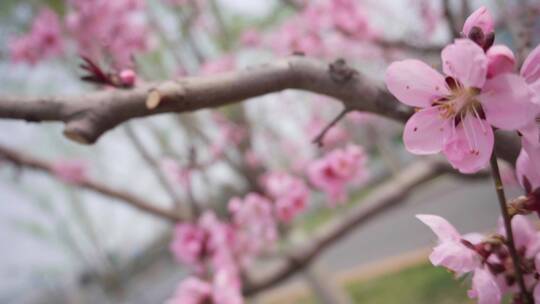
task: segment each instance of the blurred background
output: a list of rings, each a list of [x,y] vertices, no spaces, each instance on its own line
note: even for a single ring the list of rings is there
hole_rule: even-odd
[[[306,243],[358,207],[377,185],[388,180],[418,160],[404,150],[401,140],[402,124],[366,113],[349,113],[326,135],[322,149],[311,141],[341,110],[340,104],[325,97],[292,89],[221,108],[184,114],[167,114],[132,120],[106,133],[95,145],[83,146],[63,138],[61,123],[34,123],[0,120],[0,290],[0,303],[164,303],[190,271],[176,261],[168,249],[174,227],[167,221],[137,210],[117,198],[78,186],[76,179],[81,176],[164,208],[186,209],[189,204],[212,210],[226,220],[228,199],[261,189],[259,181],[263,173],[278,170],[304,178],[309,163],[351,143],[361,146],[368,159],[362,169],[369,178],[348,185],[346,201],[335,207],[328,206],[325,194],[312,187],[305,212],[281,227],[277,252],[261,254],[248,270],[256,276],[280,264],[279,253]],[[0,94],[28,96],[81,94],[107,88],[80,80],[85,72],[79,67],[85,55],[102,69],[115,75],[134,70],[137,83],[192,76],[206,76],[262,64],[296,53],[328,61],[341,58],[380,86],[388,63],[403,58],[421,58],[437,67],[441,48],[450,41],[454,30],[447,14],[460,26],[471,11],[485,4],[495,15],[498,27],[496,40],[518,48],[514,39],[522,30],[511,23],[518,18],[531,18],[527,28],[534,47],[540,38],[537,1],[350,0],[348,10],[332,11],[340,0],[0,0]],[[324,303],[325,296],[347,303],[466,303],[466,284],[453,280],[451,274],[427,265],[428,248],[435,240],[431,232],[413,217],[418,213],[440,214],[462,231],[492,231],[499,215],[490,178],[464,179],[456,175],[443,175],[422,186],[392,209],[358,226],[321,254],[309,268],[247,299],[247,303]],[[7,150],[45,163],[50,170],[37,170],[2,156]],[[520,193],[510,166],[505,166],[505,184],[510,191]]]

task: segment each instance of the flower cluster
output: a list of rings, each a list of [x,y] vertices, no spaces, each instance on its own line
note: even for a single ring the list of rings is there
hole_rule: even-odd
[[[309,197],[309,189],[303,180],[285,172],[269,172],[262,177],[262,181],[263,187],[268,195],[275,200],[275,205],[277,217],[282,221],[286,222],[290,222],[298,215],[305,210]]]
[[[494,22],[486,8],[481,8],[468,18],[463,29],[463,37],[444,48],[441,54],[444,76],[419,60],[405,60],[393,63],[386,72],[386,84],[390,92],[403,103],[419,109],[406,124],[403,137],[405,146],[411,153],[423,155],[442,152],[453,166],[463,173],[473,173],[485,168],[492,153],[494,142],[493,128],[508,130],[521,130],[533,122],[539,111],[537,91],[533,88],[539,75],[534,75],[534,67],[527,67],[537,62],[535,51],[523,67],[521,75],[514,73],[515,60],[512,51],[504,45],[493,45],[494,37]]]
[[[331,41],[335,43],[338,40],[355,41],[373,38],[375,35],[362,6],[358,1],[350,0],[324,0],[322,1],[311,1],[307,2],[304,8],[299,14],[282,25],[270,38],[270,45],[273,50],[279,54],[303,53],[308,55],[321,57],[332,51],[327,46],[327,42]]]
[[[462,236],[448,221],[441,217],[433,215],[417,215],[418,219],[431,228],[439,240],[439,245],[435,247],[429,259],[434,265],[444,267],[460,276],[472,273],[472,287],[469,293],[469,297],[477,299],[479,304],[499,304],[505,294],[514,294],[518,290],[516,286],[516,276],[507,245],[504,229],[501,224],[497,234],[486,236],[475,233]],[[536,230],[534,226],[526,216],[516,215],[512,221],[513,234],[518,253],[521,261],[527,287],[534,290],[535,303],[540,301],[540,285],[538,281],[540,274],[540,232]]]
[[[494,45],[494,22],[488,10],[484,6],[473,13],[464,24],[461,38],[443,49],[441,56],[444,76],[422,62],[415,60],[406,60],[393,63],[387,70],[386,83],[390,92],[404,104],[418,108],[406,124],[403,137],[405,147],[414,154],[431,154],[442,152],[453,166],[463,173],[474,173],[486,167],[494,149],[494,131],[498,129],[518,131],[522,138],[522,150],[516,163],[517,179],[527,193],[509,202],[509,215],[504,214],[508,230],[501,224],[497,233],[487,236],[476,233],[462,236],[451,224],[441,217],[432,215],[417,215],[418,219],[430,227],[439,239],[439,243],[433,250],[429,260],[435,265],[444,267],[461,276],[472,273],[472,286],[468,297],[476,298],[479,304],[498,304],[505,295],[511,295],[514,303],[524,303],[527,292],[532,292],[535,303],[540,303],[540,233],[525,215],[535,211],[540,216],[540,134],[536,119],[540,111],[540,46],[532,51],[522,65],[520,71],[516,74],[516,60],[511,50],[503,45]],[[513,239],[508,237],[511,227]]]
[[[9,46],[12,60],[16,62],[25,62],[31,64],[35,64],[40,60],[54,57],[62,54],[63,52],[62,30],[60,25],[60,21],[56,13],[49,9],[42,9],[34,20],[30,32],[20,37],[14,39],[10,41]]]
[[[135,53],[146,50],[149,46],[147,37],[149,30],[143,16],[144,1],[138,0],[119,0],[115,1],[101,0],[69,0],[70,10],[65,21],[67,28],[76,41],[80,54],[92,58],[102,58],[106,55],[111,57],[116,68],[120,69],[132,66],[132,57]]]
[[[323,191],[327,194],[330,204],[334,205],[338,202],[344,202],[347,198],[347,186],[352,183],[358,183],[363,181],[368,177],[366,167],[367,156],[360,146],[353,145],[349,145],[341,149],[336,149],[329,153],[323,158],[313,161],[308,168],[308,176],[311,183],[319,189]]]
[[[201,216],[196,224],[180,224],[176,227],[173,241],[170,249],[178,260],[192,267],[195,271],[195,275],[189,277],[180,283],[176,293],[165,303],[174,304],[186,303],[201,304],[210,301],[219,304],[238,304],[243,303],[239,270],[237,262],[237,235],[232,225],[219,220],[213,212],[208,211]]]

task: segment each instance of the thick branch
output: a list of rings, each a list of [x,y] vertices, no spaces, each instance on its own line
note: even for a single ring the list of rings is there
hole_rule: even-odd
[[[296,56],[287,59],[245,70],[207,77],[184,78],[179,80],[145,85],[129,90],[109,90],[68,97],[44,98],[0,97],[0,118],[21,119],[29,121],[61,121],[66,123],[65,134],[72,139],[84,143],[93,143],[105,132],[130,119],[168,112],[188,112],[206,108],[218,107],[269,93],[290,89],[299,89],[332,96],[342,101],[348,108],[383,114],[389,117],[402,120],[409,116],[410,110],[405,107],[400,107],[385,91],[377,89],[373,84],[368,82],[355,71],[344,64],[337,66],[330,72],[332,66],[317,60]],[[152,110],[147,108],[146,102],[150,92],[157,92],[161,101],[158,107]]]
[[[183,220],[178,214],[172,211],[158,207],[139,198],[129,193],[114,189],[105,184],[87,179],[79,183],[73,185],[96,192],[109,197],[116,199],[142,211],[151,214],[160,218],[175,222]],[[0,146],[0,158],[4,159],[18,166],[32,169],[46,173],[50,175],[54,175],[54,171],[51,164],[46,161],[31,156],[11,149],[6,147]]]
[[[446,172],[447,167],[441,166],[439,162],[431,161],[416,163],[407,168],[391,180],[374,189],[370,195],[355,209],[351,210],[345,218],[338,221],[328,232],[321,235],[313,241],[313,245],[308,245],[308,247],[292,254],[286,264],[279,268],[263,279],[245,288],[244,293],[247,295],[252,295],[267,288],[271,287],[290,277],[296,272],[305,268],[316,258],[327,249],[347,235],[348,233],[372,220],[378,215],[383,213],[405,201],[406,196],[419,186],[432,179]]]
[[[105,132],[130,119],[171,112],[181,113],[222,106],[243,101],[247,99],[288,89],[297,89],[330,96],[342,102],[347,110],[355,110],[375,113],[404,123],[414,111],[410,108],[399,103],[386,91],[364,77],[357,71],[350,68],[342,59],[330,64],[300,56],[294,56],[286,59],[248,69],[213,76],[184,78],[177,80],[143,85],[131,90],[109,90],[68,97],[36,98],[12,97],[0,97],[0,118],[13,119],[21,119],[33,122],[40,121],[60,121],[65,123],[64,133],[70,138],[79,142],[89,144],[94,142]],[[497,154],[511,163],[515,161],[519,145],[506,146],[507,141],[497,139],[505,149]],[[145,103],[151,95],[151,103],[158,106],[150,110]]]

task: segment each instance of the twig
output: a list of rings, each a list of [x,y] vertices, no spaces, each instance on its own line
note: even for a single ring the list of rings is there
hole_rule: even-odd
[[[445,17],[447,20],[450,31],[453,38],[456,38],[460,36],[460,27],[452,11],[451,6],[450,0],[443,0],[443,8]]]
[[[507,241],[507,246],[514,265],[515,272],[517,281],[522,294],[525,299],[525,304],[532,304],[534,303],[531,296],[526,287],[523,276],[520,259],[515,246],[513,231],[511,223],[511,218],[508,212],[508,208],[506,204],[506,199],[503,185],[497,160],[496,154],[493,152],[490,161],[494,181],[500,208],[504,223]]]
[[[169,181],[161,169],[159,163],[150,153],[139,139],[130,123],[129,122],[125,124],[125,131],[128,139],[134,147],[137,152],[146,163],[162,187],[173,201],[174,206],[176,210],[181,210],[182,204],[180,198],[176,192],[172,187]]]
[[[183,217],[170,210],[155,206],[148,202],[129,193],[114,189],[105,184],[102,184],[96,181],[93,181],[87,178],[80,183],[72,185],[82,188],[87,189],[118,200],[142,211],[173,222],[183,221]],[[6,147],[0,146],[0,156],[4,159],[18,166],[32,169],[47,173],[52,176],[55,176],[52,166],[48,162],[14,150]]]
[[[323,141],[325,136],[330,130],[333,127],[350,111],[349,109],[345,108],[322,130],[321,131],[312,141],[313,143],[318,145],[319,147],[323,147],[324,145]]]

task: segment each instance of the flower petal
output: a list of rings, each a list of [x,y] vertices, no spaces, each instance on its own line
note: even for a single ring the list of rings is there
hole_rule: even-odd
[[[418,60],[405,60],[392,63],[386,71],[385,80],[388,90],[401,102],[410,106],[417,107],[429,107],[433,101],[438,98],[449,94],[444,77],[438,72],[426,64]]]
[[[426,225],[436,234],[440,241],[460,241],[461,237],[459,233],[452,224],[451,224],[445,219],[441,217],[436,215],[419,214],[415,216]]]
[[[495,45],[490,48],[487,52],[488,62],[488,70],[487,74],[488,78],[492,78],[500,74],[509,73],[513,72],[516,62],[515,57],[512,51],[507,47],[503,45]]]
[[[494,136],[492,128],[486,122],[468,114],[456,128],[455,133],[444,145],[443,151],[453,167],[464,173],[475,173],[486,167],[492,153],[494,142]]]
[[[533,121],[523,127],[522,126],[519,130],[522,136],[522,141],[526,141],[529,144],[533,146],[540,146],[540,126],[535,122],[537,121]]]
[[[520,74],[526,79],[527,83],[532,83],[540,80],[540,45],[530,52],[528,56],[525,60],[523,64],[521,69]]]
[[[485,113],[487,121],[494,126],[506,130],[515,130],[533,121],[538,111],[537,106],[532,101],[533,94],[522,77],[510,74],[502,74],[487,81],[478,99],[481,103]]]
[[[486,7],[482,6],[470,15],[466,20],[463,27],[463,35],[468,36],[473,27],[477,27],[481,29],[484,34],[488,34],[494,32],[494,22],[493,18]]]
[[[493,275],[488,269],[482,268],[477,268],[474,273],[472,289],[470,290],[468,294],[470,298],[478,298],[478,304],[497,304],[501,302],[502,295],[499,287]]]
[[[442,56],[443,70],[445,74],[459,80],[464,86],[469,87],[482,88],[485,82],[487,74],[488,62],[487,56],[479,46],[470,40],[466,39],[457,39],[454,43],[444,48],[441,55]]]
[[[414,114],[407,122],[405,126],[403,138],[406,149],[412,153],[421,155],[434,154],[441,151],[446,137],[448,136],[450,129],[450,121],[442,118],[437,107],[431,107],[422,110]]]

